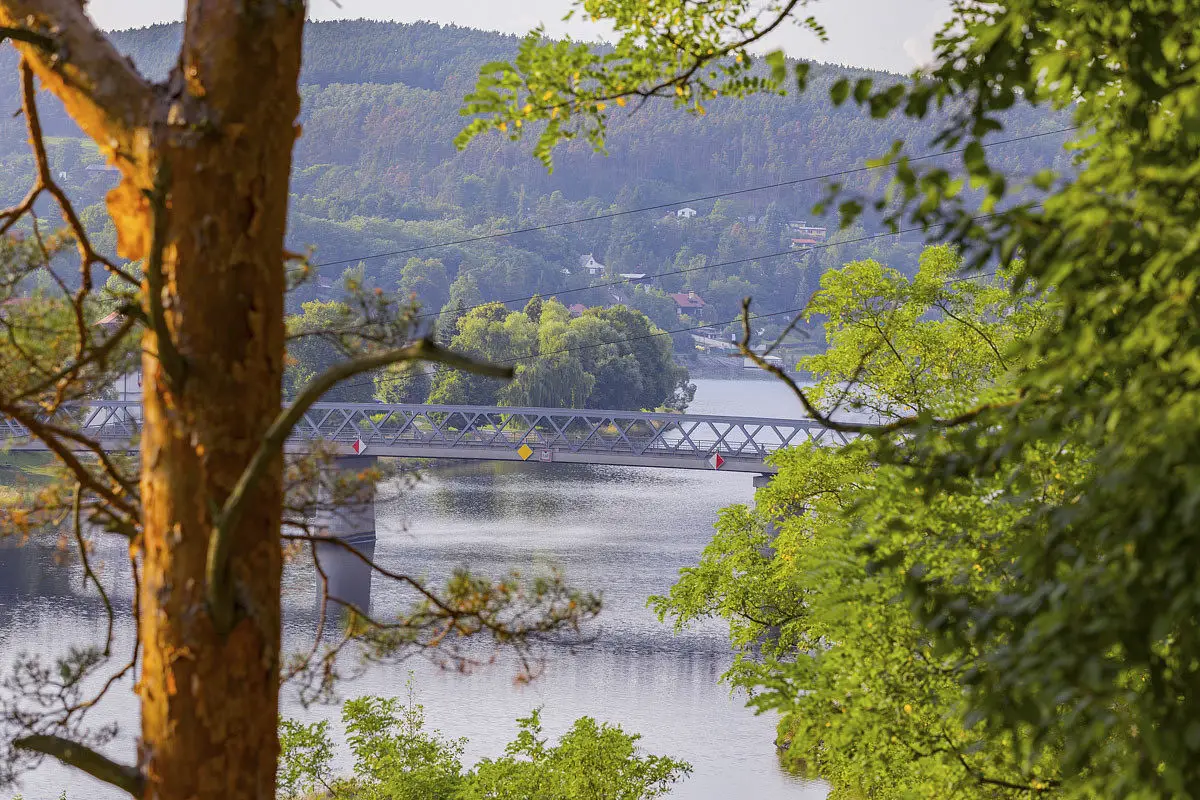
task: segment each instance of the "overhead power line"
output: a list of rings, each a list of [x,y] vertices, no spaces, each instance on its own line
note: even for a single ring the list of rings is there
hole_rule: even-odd
[[[655,280],[665,277],[702,271],[791,255],[799,256],[813,251],[917,232],[925,232],[924,228],[918,226],[895,231],[866,235],[861,237],[811,246],[803,250],[787,249],[726,261],[672,270],[636,279],[626,278],[548,292],[550,298],[595,289],[601,289],[630,283],[639,280]],[[538,292],[530,295],[487,301],[466,306],[456,312],[454,316],[461,316],[470,311],[494,303],[510,304],[531,300],[535,297],[541,297],[542,293]],[[439,311],[415,315],[417,320],[440,317],[447,312]],[[970,218],[972,222],[984,220],[998,215],[1002,212],[995,212]]]
[[[883,164],[852,168],[762,185],[692,197],[684,199],[539,225],[473,236],[442,242],[330,261],[313,264],[315,268],[344,265],[373,259],[406,255],[442,248],[475,243],[522,234],[549,230],[572,225],[611,219],[634,214],[762,191],[799,185],[806,183],[853,175],[884,168],[891,164]],[[1006,145],[1078,130],[1078,126],[1071,126],[1052,130],[982,143],[984,148]],[[912,163],[964,152],[967,148],[963,147],[915,156],[907,160]]]

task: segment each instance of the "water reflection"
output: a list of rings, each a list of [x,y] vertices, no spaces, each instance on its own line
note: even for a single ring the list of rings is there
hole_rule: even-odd
[[[375,506],[376,537],[355,540],[357,546],[389,570],[438,581],[459,565],[494,576],[516,567],[531,571],[558,565],[576,587],[604,594],[597,640],[583,646],[548,649],[544,673],[530,686],[513,685],[516,665],[504,656],[494,665],[464,677],[421,661],[369,668],[339,688],[343,696],[402,695],[410,668],[431,725],[451,737],[469,736],[467,759],[499,755],[515,733],[515,719],[541,704],[548,735],[557,736],[582,714],[617,723],[641,734],[644,748],[692,761],[696,772],[670,796],[684,800],[739,798],[814,800],[825,795],[822,786],[789,777],[779,767],[773,749],[775,719],[755,716],[717,680],[731,663],[724,627],[703,624],[676,636],[646,606],[647,596],[669,590],[681,568],[693,564],[710,537],[718,508],[753,498],[749,475],[572,465],[504,465],[446,469],[435,464],[412,490],[400,491],[400,482],[382,488]],[[98,641],[103,634],[100,604],[71,567],[58,564],[52,544],[15,549],[0,544],[0,667],[24,648],[59,654],[69,645]],[[412,592],[368,572],[364,562],[328,544],[318,551],[333,593],[383,619],[408,606]],[[768,382],[699,382],[697,412],[790,416],[795,404],[781,387]],[[319,610],[320,580],[301,558],[285,572],[284,646],[290,652],[311,646]],[[119,793],[49,765],[27,780],[25,797],[56,797],[65,786],[71,799],[117,800]],[[98,549],[96,558],[120,608],[129,609],[123,544],[109,540]],[[100,720],[122,719],[127,734],[109,750],[113,756],[132,762],[136,706],[131,692],[116,692]],[[294,689],[285,689],[281,702],[288,717],[337,719],[336,707],[298,708]],[[119,617],[119,636],[132,636],[131,620]]]
[[[333,606],[341,604],[357,608],[370,616],[372,612],[372,570],[368,562],[374,558],[376,539],[373,533],[343,539],[363,557],[354,554],[344,547],[331,543],[324,543],[316,545],[316,558],[328,581],[328,598]],[[327,599],[319,591],[316,595],[316,611],[320,611],[319,605]],[[337,608],[327,609],[336,617]]]

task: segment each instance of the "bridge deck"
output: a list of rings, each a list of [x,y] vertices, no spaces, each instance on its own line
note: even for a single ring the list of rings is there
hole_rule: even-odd
[[[421,405],[319,403],[305,414],[286,445],[290,452],[302,451],[314,441],[331,441],[346,455],[354,454],[356,443],[364,454],[382,457],[411,457],[597,464],[684,469],[711,469],[714,454],[723,458],[722,471],[769,473],[777,471],[764,460],[773,451],[808,441],[831,444],[846,443],[850,438],[810,420],[593,410]],[[141,418],[140,402],[99,401],[60,409],[48,422],[78,430],[112,450],[136,450]],[[0,446],[15,450],[44,450],[44,446],[13,420],[0,416]]]

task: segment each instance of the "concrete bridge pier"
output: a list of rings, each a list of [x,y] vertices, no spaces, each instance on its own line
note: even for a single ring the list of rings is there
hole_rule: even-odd
[[[335,605],[349,604],[369,614],[371,610],[371,588],[372,570],[365,561],[339,544],[318,544],[316,549],[317,559],[329,579],[329,597],[335,601]],[[319,509],[314,521],[316,530],[320,531],[327,537],[350,545],[366,559],[373,559],[376,541],[374,486],[370,486],[361,502]],[[369,456],[351,456],[337,458],[331,468],[337,472],[359,472],[374,466],[376,458]],[[324,490],[318,500],[327,501],[328,492]]]

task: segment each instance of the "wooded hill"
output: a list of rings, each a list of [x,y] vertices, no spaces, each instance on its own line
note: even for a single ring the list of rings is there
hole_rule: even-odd
[[[460,100],[472,88],[481,64],[514,56],[518,37],[452,26],[341,20],[308,25],[302,78],[303,134],[296,146],[291,199],[290,246],[298,251],[313,245],[323,278],[334,278],[360,258],[516,228],[531,227],[649,205],[671,204],[661,209],[470,244],[365,260],[367,277],[392,289],[412,254],[441,264],[409,264],[407,283],[431,309],[446,303],[452,282],[469,272],[485,300],[517,298],[539,291],[544,297],[590,282],[579,268],[580,256],[589,253],[615,273],[693,270],[664,278],[639,303],[660,326],[679,325],[661,292],[696,291],[706,302],[710,322],[736,317],[741,296],[754,295],[765,312],[801,305],[816,287],[820,272],[850,259],[875,256],[907,272],[914,268],[920,239],[913,235],[707,268],[712,264],[789,250],[788,221],[806,220],[836,228],[836,219],[812,220],[808,211],[821,193],[821,182],[689,203],[691,198],[854,168],[903,137],[915,149],[935,131],[935,121],[872,120],[850,105],[833,107],[827,90],[837,75],[869,73],[830,66],[814,66],[809,92],[799,97],[761,96],[712,104],[705,118],[688,117],[665,104],[650,104],[613,122],[607,157],[593,154],[585,141],[572,142],[556,153],[555,171],[549,174],[522,145],[486,136],[459,153],[451,141],[463,123]],[[41,104],[53,160],[94,228],[111,248],[115,239],[100,204],[115,175],[99,170],[100,158],[48,95]],[[178,50],[181,27],[163,25],[113,34],[114,40],[146,74],[161,80]],[[5,204],[15,201],[32,169],[20,118],[0,114],[0,163],[10,177],[0,189]],[[990,154],[1002,171],[1023,174],[1053,163],[1060,138],[1051,136],[993,148]],[[1002,138],[1063,127],[1061,121],[1039,110],[1013,110]],[[634,299],[625,287],[574,292],[561,298],[568,304],[598,305]],[[9,110],[17,107],[15,56],[5,50],[0,55],[0,96]],[[663,218],[684,204],[698,211],[692,219]],[[296,301],[322,295],[315,282],[297,292]],[[864,185],[878,174],[846,177],[847,185]],[[873,231],[860,229],[841,234],[852,239]],[[893,75],[874,73],[877,84],[895,79]]]

